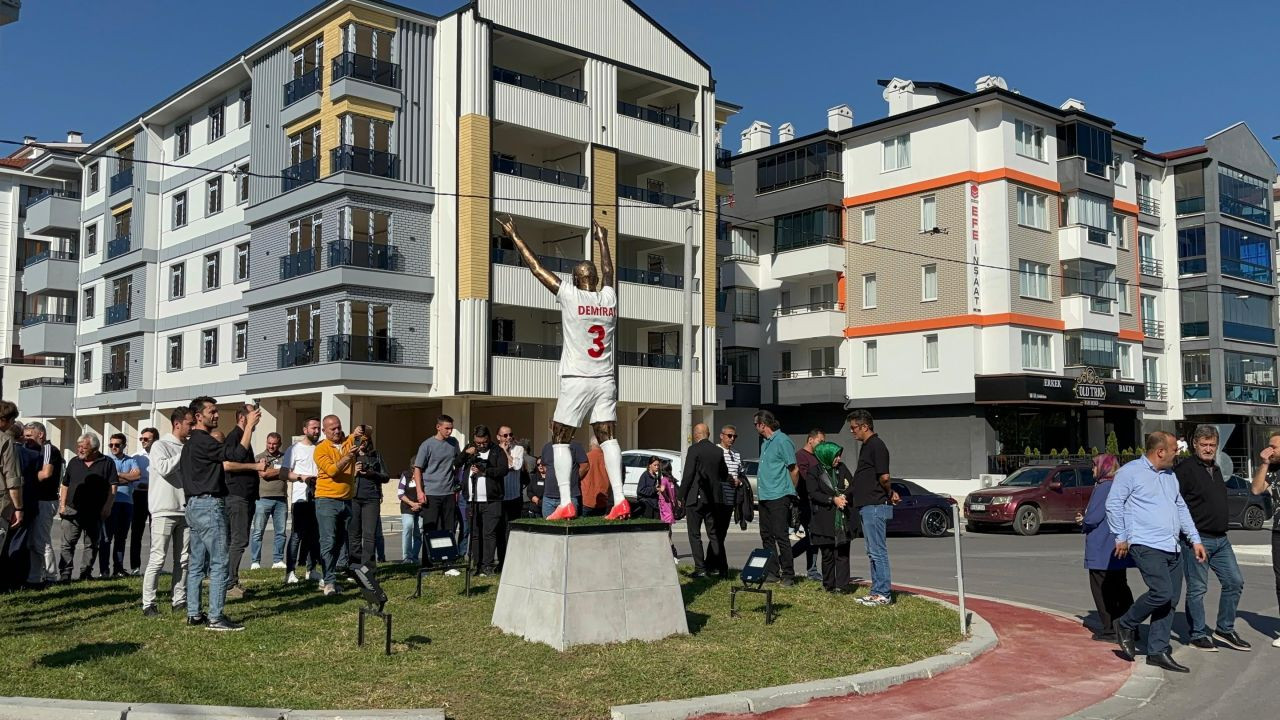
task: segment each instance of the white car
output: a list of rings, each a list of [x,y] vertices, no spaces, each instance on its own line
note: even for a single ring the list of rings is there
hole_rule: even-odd
[[[651,457],[657,457],[672,463],[672,475],[678,485],[681,478],[682,470],[682,463],[681,454],[675,451],[654,449],[641,449],[639,450],[627,450],[622,453],[622,462],[625,474],[623,485],[623,494],[629,500],[635,500],[639,482],[646,469]]]

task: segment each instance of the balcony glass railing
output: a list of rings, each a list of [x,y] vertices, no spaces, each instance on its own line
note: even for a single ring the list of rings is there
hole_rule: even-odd
[[[1276,387],[1227,383],[1224,387],[1225,395],[1228,402],[1267,404],[1275,405],[1277,401],[1277,391]]]
[[[78,260],[78,254],[71,251],[55,251],[45,250],[27,257],[24,262],[24,268],[29,267],[48,260],[57,260],[74,261]]]
[[[822,301],[820,302],[809,303],[776,308],[773,313],[775,317],[779,317],[792,315],[828,311],[844,311],[844,303],[837,301]]]
[[[797,379],[829,377],[841,377],[845,375],[845,369],[841,367],[828,367],[824,368],[820,368],[800,370],[780,370],[774,372],[774,380]]]
[[[567,100],[580,103],[585,103],[587,95],[586,91],[567,85],[547,80],[528,74],[502,68],[495,66],[493,70],[493,77],[495,81],[520,87]]]
[[[650,204],[672,207],[679,203],[690,202],[692,198],[620,184],[617,188],[619,197]]]
[[[1254,263],[1237,258],[1223,257],[1221,261],[1221,270],[1222,274],[1254,282],[1271,285],[1273,276],[1271,266]]]
[[[286,192],[319,179],[319,157],[312,157],[282,170],[282,192]]]
[[[617,365],[664,369],[681,369],[681,356],[673,355],[628,351],[618,351],[617,356]]]
[[[129,252],[131,248],[131,237],[128,235],[120,235],[109,241],[106,247],[106,259],[109,260],[113,259]]]
[[[42,387],[48,386],[53,387],[66,387],[72,385],[72,381],[68,378],[64,377],[42,377],[22,380],[18,383],[20,388]]]
[[[1105,246],[1110,246],[1110,239],[1111,235],[1108,231],[1096,228],[1086,226],[1087,236],[1087,241],[1090,243]]]
[[[36,325],[48,323],[63,324],[76,324],[76,317],[72,315],[41,313],[38,314],[25,314],[21,322],[23,327],[30,327]]]
[[[643,121],[661,125],[686,132],[693,133],[697,132],[697,125],[695,121],[650,108],[643,107],[623,101],[618,101],[618,114],[639,119]]]
[[[1270,225],[1270,216],[1266,207],[1263,207],[1220,195],[1220,211],[1224,214],[1261,225]]]
[[[731,384],[732,372],[731,366],[725,365],[716,365],[716,383],[720,386],[725,386]]]
[[[841,238],[820,234],[789,231],[777,233],[775,240],[775,253],[824,245],[841,245],[843,242]]]
[[[715,152],[715,161],[716,167],[728,169],[732,164],[732,151],[727,148],[720,147],[716,147]]]
[[[1180,324],[1180,333],[1182,338],[1195,337],[1207,337],[1209,332],[1209,323],[1206,321],[1182,321]]]
[[[1207,272],[1207,262],[1206,257],[1202,256],[1190,257],[1180,258],[1178,262],[1179,275],[1183,275],[1202,274]]]
[[[347,334],[341,334],[328,337],[328,362],[344,361],[394,364],[399,362],[399,348],[394,338],[374,336],[359,336]]]
[[[1195,197],[1175,200],[1176,215],[1203,213],[1205,209],[1205,197]]]
[[[109,325],[124,322],[130,319],[131,315],[131,305],[126,302],[106,307],[104,324]]]
[[[584,261],[579,259],[552,256],[536,255],[537,259],[542,266],[550,271],[569,274],[577,264]],[[518,252],[514,250],[494,248],[491,251],[491,259],[493,263],[505,265],[523,267],[524,263]]]
[[[1165,383],[1151,382],[1145,382],[1145,396],[1147,400],[1158,401],[1167,401],[1167,386]]]
[[[284,106],[288,106],[301,99],[318,91],[321,85],[322,70],[319,66],[289,81],[284,84]]]
[[[1140,260],[1140,272],[1145,275],[1157,277],[1162,277],[1163,273],[1163,264],[1162,260],[1143,256]]]
[[[1275,328],[1223,321],[1222,325],[1224,338],[1271,344],[1275,343]]]
[[[1156,339],[1160,339],[1164,337],[1164,322],[1156,320],[1144,318],[1142,322],[1144,335],[1146,337]]]
[[[315,363],[318,357],[315,351],[315,342],[311,340],[289,341],[278,346],[278,368],[282,369],[309,365]]]
[[[350,266],[393,271],[398,269],[399,256],[394,247],[382,244],[343,239],[329,243],[329,263],[330,267],[343,266]]]
[[[493,158],[493,172],[501,173],[578,189],[587,189],[587,179],[584,175],[515,161],[495,154]]]
[[[109,183],[109,193],[114,194],[132,185],[133,179],[133,169],[131,166],[121,170],[110,178]]]
[[[47,189],[29,196],[24,207],[30,207],[50,197],[58,197],[73,200],[78,200],[82,197],[78,191],[59,189]]]
[[[318,271],[321,267],[319,247],[299,251],[280,258],[280,279],[285,280]]]
[[[332,82],[348,77],[392,88],[400,88],[399,68],[398,64],[351,52],[343,52],[332,61]]]
[[[492,354],[496,356],[529,359],[552,360],[558,360],[561,354],[562,346],[556,345],[508,341],[492,341],[491,346]]]
[[[1183,398],[1187,400],[1207,400],[1212,398],[1212,390],[1211,383],[1205,382],[1199,382],[1195,383],[1183,383]]]
[[[1137,198],[1140,211],[1149,215],[1158,216],[1160,211],[1160,204],[1155,198],[1139,194]]]
[[[347,171],[394,179],[399,177],[398,155],[392,153],[351,145],[341,145],[331,151],[332,172]]]
[[[128,371],[118,371],[116,372],[107,372],[102,375],[102,388],[103,392],[108,392],[119,391],[128,389]]]
[[[631,283],[678,289],[683,289],[683,277],[675,274],[651,271],[634,268],[618,267],[617,272],[619,281]]]

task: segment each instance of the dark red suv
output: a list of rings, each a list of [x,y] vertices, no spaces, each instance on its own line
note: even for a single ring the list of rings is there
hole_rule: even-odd
[[[1075,524],[1076,513],[1083,513],[1089,501],[1095,482],[1091,464],[1084,462],[1050,463],[1024,466],[1005,478],[999,485],[972,492],[965,498],[964,505],[968,531],[975,532],[1001,525],[1011,525],[1014,531],[1022,536],[1035,535],[1044,524]]]

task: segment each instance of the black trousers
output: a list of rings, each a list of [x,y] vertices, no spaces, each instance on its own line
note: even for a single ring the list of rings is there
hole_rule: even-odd
[[[146,489],[135,489],[133,494],[134,504],[134,510],[132,516],[129,543],[129,552],[130,566],[135,572],[142,569],[141,551],[146,525],[150,518],[148,502],[148,493]]]
[[[90,578],[99,550],[99,540],[103,522],[98,513],[80,513],[76,517],[62,520],[62,538],[59,563],[59,576],[63,582],[71,580],[74,569],[74,556],[76,547],[83,535],[85,541],[79,578],[84,579]]]
[[[470,526],[470,540],[469,549],[472,562],[477,571],[481,573],[493,573],[499,530],[503,520],[503,502],[499,501],[471,502],[468,509],[472,514]]]
[[[686,524],[689,542],[694,562],[695,571],[712,572],[719,572],[725,563],[723,548],[716,524],[712,503],[701,502],[686,508]],[[702,525],[706,526],[708,537],[708,544],[705,555],[702,540]]]
[[[98,560],[100,575],[104,577],[125,571],[125,555],[133,508],[132,502],[123,503],[118,501],[113,504],[108,518],[100,524]]]
[[[726,539],[729,528],[732,523],[733,507],[727,504],[712,504],[711,513],[714,520],[714,531],[721,553],[719,557],[720,562],[719,567],[710,565],[710,558],[708,558],[708,570],[714,572],[718,572],[727,577],[729,566],[727,556],[727,548]]]
[[[821,549],[821,566],[822,580],[824,589],[831,590],[842,588],[848,585],[850,580],[850,543],[819,545],[815,549]]]
[[[371,568],[376,565],[376,544],[377,526],[381,523],[380,510],[381,501],[377,499],[358,499],[352,499],[352,514],[348,532],[349,542],[349,565],[353,567],[363,565]]]
[[[759,502],[759,530],[763,548],[772,551],[773,555],[766,566],[766,572],[769,577],[794,578],[794,564],[791,544],[788,536],[791,499],[789,495],[773,500],[764,500]]]
[[[254,500],[228,494],[225,499],[225,508],[228,525],[228,589],[239,585],[239,573],[240,565],[248,545],[250,528],[255,510]]]
[[[1277,600],[1280,604],[1280,526],[1272,531],[1271,542],[1273,569],[1275,577]]]
[[[319,546],[319,534],[314,501],[301,501],[292,503],[292,526],[286,553],[286,572],[294,572],[299,566],[305,570],[321,562]]]
[[[423,566],[430,564],[428,550],[429,546],[427,535],[431,532],[437,531],[454,532],[457,520],[457,500],[454,494],[440,496],[432,495],[426,496],[426,503],[421,512],[421,524],[423,536],[422,549]]]
[[[498,545],[498,564],[504,563],[511,530],[511,522],[522,517],[524,505],[523,497],[510,500],[503,500],[501,504],[502,508],[502,523]]]
[[[1112,633],[1114,621],[1125,614],[1135,601],[1127,582],[1127,571],[1123,569],[1113,570],[1097,570],[1089,569],[1090,588],[1100,620],[1102,633]]]

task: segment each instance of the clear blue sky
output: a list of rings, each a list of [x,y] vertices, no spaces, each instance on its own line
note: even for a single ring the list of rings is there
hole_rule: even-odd
[[[875,79],[890,76],[946,82],[967,89],[980,75],[997,74],[1026,95],[1056,105],[1068,97],[1083,99],[1091,112],[1116,121],[1118,128],[1147,138],[1147,148],[1158,151],[1198,144],[1206,136],[1243,119],[1279,159],[1280,103],[1272,64],[1280,3],[1254,0],[1239,4],[1159,0],[1056,3],[934,0],[878,3],[856,0],[639,0],[642,7],[712,65],[720,96],[746,108],[726,130],[726,145],[737,151],[739,131],[755,118],[775,127],[790,120],[801,135],[824,127],[827,107],[850,103],[857,123],[883,116],[885,106]],[[5,100],[0,106],[0,138],[17,140],[26,134],[54,140],[73,127],[95,140],[317,3],[310,0],[219,0],[213,3],[151,0],[35,0],[23,4],[20,21],[0,28],[0,54]],[[399,0],[402,4],[437,14],[455,8],[462,0]]]

